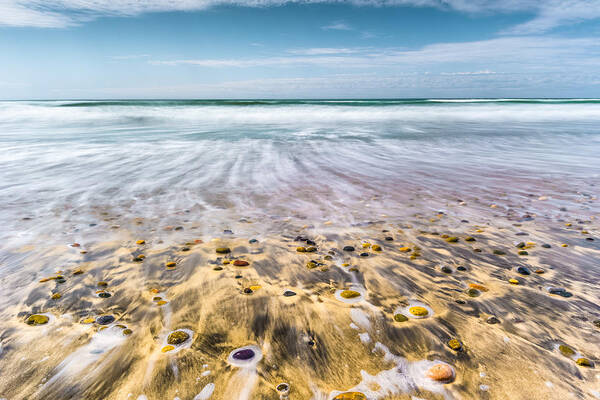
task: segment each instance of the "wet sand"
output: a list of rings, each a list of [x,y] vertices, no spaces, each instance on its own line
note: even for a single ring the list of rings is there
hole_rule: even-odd
[[[479,200],[448,196],[399,202],[394,210],[404,208],[404,213],[369,213],[371,203],[385,200],[366,199],[353,224],[341,224],[335,219],[279,216],[266,219],[236,216],[221,220],[213,235],[188,212],[173,213],[174,226],[156,226],[153,221],[99,210],[88,228],[71,230],[72,243],[56,243],[49,237],[12,251],[3,261],[0,340],[0,397],[8,399],[318,399],[600,399],[600,381],[597,368],[600,351],[599,228],[596,196],[572,193],[563,198],[534,194],[515,206],[511,198]],[[24,225],[37,223],[34,218],[21,221]]]

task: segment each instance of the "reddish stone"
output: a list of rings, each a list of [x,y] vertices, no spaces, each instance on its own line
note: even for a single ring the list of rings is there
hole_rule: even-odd
[[[247,266],[250,264],[246,261],[242,260],[235,260],[233,263],[234,266],[238,266],[240,267]]]

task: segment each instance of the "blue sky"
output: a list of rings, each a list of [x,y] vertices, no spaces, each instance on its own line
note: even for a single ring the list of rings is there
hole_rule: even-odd
[[[446,97],[600,97],[600,0],[357,0],[349,1],[293,0],[1,0],[0,9],[0,99],[93,98],[261,98]]]

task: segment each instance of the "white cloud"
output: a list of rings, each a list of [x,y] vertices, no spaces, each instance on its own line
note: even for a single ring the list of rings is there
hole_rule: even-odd
[[[431,44],[415,50],[408,50],[389,48],[380,49],[364,48],[345,48],[335,49],[319,48],[295,49],[288,51],[291,55],[256,58],[234,59],[197,59],[155,60],[150,63],[157,65],[194,65],[202,67],[231,67],[242,68],[264,66],[283,67],[297,65],[311,65],[329,68],[381,68],[411,70],[422,70],[423,66],[466,65],[472,68],[482,68],[478,74],[489,73],[486,66],[493,65],[495,69],[516,70],[551,71],[600,65],[600,42],[595,38],[572,38],[526,36],[522,37],[504,37],[481,41]]]
[[[351,26],[346,23],[341,21],[336,21],[338,22],[334,22],[329,25],[323,26],[322,29],[327,30],[336,30],[349,31],[354,29]]]
[[[319,55],[340,54],[350,54],[357,53],[361,51],[360,49],[350,48],[309,48],[305,49],[296,49],[288,50],[287,53],[299,55]]]
[[[600,0],[117,0],[0,0],[0,25],[15,26],[50,27],[61,28],[81,23],[87,20],[103,16],[134,16],[150,12],[173,11],[188,11],[201,10],[220,5],[233,5],[251,7],[259,7],[278,6],[291,3],[302,4],[325,3],[343,3],[358,6],[390,7],[399,6],[431,7],[468,13],[505,13],[522,12],[532,14],[532,19],[507,31],[512,34],[520,34],[541,33],[562,25],[600,18]],[[348,25],[342,22],[331,25],[329,29],[349,29]]]

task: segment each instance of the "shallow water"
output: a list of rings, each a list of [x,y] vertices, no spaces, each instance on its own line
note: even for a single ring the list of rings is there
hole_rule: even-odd
[[[596,283],[600,276],[598,227],[600,183],[600,100],[502,99],[494,100],[178,101],[0,102],[0,261],[1,317],[7,324],[0,329],[0,398],[125,398],[174,399],[280,398],[275,388],[281,382],[291,383],[289,399],[327,399],[355,387],[370,398],[547,398],[551,393],[593,399],[600,387],[594,368],[581,367],[555,349],[564,343],[592,362],[598,357],[600,301]],[[233,349],[249,345],[260,347],[264,358],[250,369],[228,364],[227,357]],[[454,366],[455,382],[439,384],[424,376],[423,368],[438,361]],[[195,334],[183,347],[161,353],[168,332],[184,328]],[[396,323],[393,315],[418,303],[429,310],[429,316]],[[81,322],[104,314],[116,315],[120,327]],[[297,253],[299,234],[316,242],[317,253]],[[52,316],[45,326],[28,326],[23,321],[34,312]],[[490,290],[472,298],[465,294],[470,282]],[[465,345],[462,352],[451,351],[445,342],[456,337]],[[362,296],[346,301],[338,294],[354,287]],[[545,274],[518,275],[517,266],[544,270]],[[572,297],[549,294],[547,287],[563,287]],[[249,267],[234,267],[223,260],[248,259]],[[215,254],[218,246],[231,247],[230,255]],[[38,280],[62,274],[66,282]],[[457,244],[444,241],[443,234],[459,237]],[[485,322],[491,314],[500,320],[499,325]],[[375,251],[363,242],[382,245],[382,251]],[[112,297],[98,298],[98,290],[106,290]],[[353,253],[341,251],[346,244],[357,248]],[[167,261],[176,261],[176,268],[164,268]],[[296,291],[296,296],[282,296],[284,290]],[[307,269],[310,259],[322,264]],[[142,252],[147,258],[132,262]],[[514,247],[523,240],[527,249]]]

